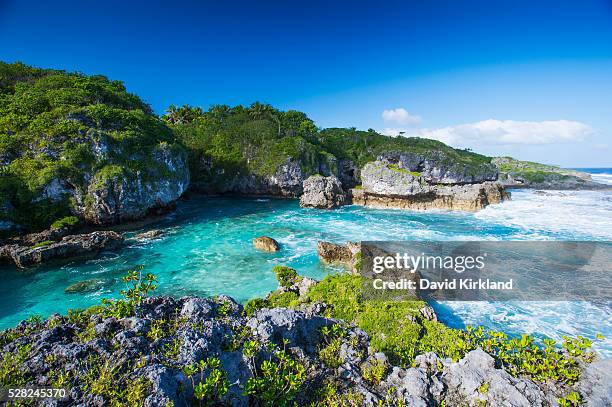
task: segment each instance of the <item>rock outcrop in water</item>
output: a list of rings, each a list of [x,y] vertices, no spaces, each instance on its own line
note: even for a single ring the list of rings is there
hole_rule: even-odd
[[[292,404],[326,406],[334,400],[349,402],[356,406],[402,405],[421,406],[447,405],[532,407],[556,405],[555,395],[528,379],[514,377],[496,366],[495,359],[478,348],[455,363],[430,352],[416,357],[413,367],[393,366],[385,354],[373,352],[369,336],[362,330],[342,321],[322,316],[323,304],[308,305],[296,310],[284,308],[263,308],[246,317],[241,306],[227,296],[213,298],[186,297],[179,299],[160,297],[148,298],[134,308],[134,315],[122,317],[106,315],[103,309],[71,314],[68,318],[56,315],[43,322],[32,321],[20,323],[15,329],[1,336],[0,349],[4,360],[11,360],[10,376],[2,376],[4,384],[37,385],[69,388],[66,398],[49,405],[73,405],[104,406],[111,402],[152,407],[171,405],[178,406],[207,404],[239,406]],[[610,402],[610,383],[600,383],[604,391],[599,390],[594,405]],[[590,402],[590,392],[582,395]]]
[[[335,176],[324,177],[319,175],[315,175],[308,178],[303,184],[303,193],[300,199],[300,206],[305,207],[310,207],[322,209],[329,209],[344,205],[348,202],[347,193],[343,190],[341,182]]]
[[[352,203],[367,206],[424,210],[436,208],[445,209],[471,211],[477,211],[491,204],[500,203],[509,197],[501,184],[494,181],[484,181],[476,183],[460,184],[444,184],[439,181],[478,179],[474,176],[460,178],[456,173],[452,173],[428,170],[428,174],[408,170],[400,160],[395,163],[391,163],[386,159],[366,164],[361,172],[362,188],[351,190]],[[496,176],[496,172],[486,172],[478,178],[483,179]]]
[[[345,245],[322,241],[317,241],[317,254],[322,262],[330,264],[341,264],[349,267],[354,272],[359,272],[361,257],[361,246],[359,243],[349,242]]]
[[[253,244],[256,249],[268,252],[276,252],[280,250],[280,244],[274,239],[270,237],[266,236],[261,236],[253,239]]]
[[[406,170],[407,172],[418,173],[422,180],[430,184],[468,184],[479,183],[487,181],[496,181],[498,178],[498,168],[492,163],[486,160],[482,160],[478,165],[467,165],[462,163],[460,159],[452,158],[441,151],[433,151],[424,154],[405,152],[391,152],[380,155],[377,160],[386,165],[394,165],[398,168]]]
[[[93,256],[104,250],[112,250],[118,248],[123,241],[122,236],[114,231],[97,231],[87,234],[71,235],[65,236],[56,241],[50,240],[44,240],[32,245],[24,245],[22,240],[12,244],[10,243],[0,247],[0,260],[11,261],[19,268],[24,268],[55,260],[77,257],[88,257]]]
[[[532,162],[516,160],[510,157],[497,157],[492,159],[492,163],[498,167],[500,173],[499,180],[504,186],[518,188],[550,189],[553,190],[584,190],[610,189],[609,185],[601,184],[593,181],[589,174],[582,172],[549,165]]]

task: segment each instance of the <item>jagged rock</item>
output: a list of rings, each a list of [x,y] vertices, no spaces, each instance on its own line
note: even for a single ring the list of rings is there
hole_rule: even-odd
[[[56,242],[52,241],[39,243],[39,246],[21,246],[17,244],[3,246],[0,250],[0,256],[9,257],[18,267],[23,268],[57,259],[62,259],[83,256],[91,256],[96,254],[103,250],[111,250],[120,246],[123,240],[122,236],[115,232],[111,231],[98,231],[86,234],[64,236],[61,240]]]
[[[104,174],[96,174],[91,180],[86,191],[74,191],[75,204],[74,211],[89,223],[105,225],[139,219],[157,210],[163,211],[170,207],[185,191],[189,184],[189,174],[186,155],[182,152],[175,151],[166,145],[160,145],[154,151],[152,155],[154,161],[163,171],[154,167],[148,168],[151,173],[145,174],[139,172],[131,176],[120,173],[108,175]]]
[[[403,398],[411,400],[417,405],[438,405],[444,400],[448,406],[456,406],[460,405],[473,406],[485,405],[516,407],[545,406],[549,405],[549,400],[540,388],[530,380],[515,378],[503,370],[495,368],[495,360],[482,350],[478,349],[468,353],[462,360],[452,363],[447,360],[440,360],[435,354],[431,353],[418,356],[415,361],[415,367],[408,369],[394,367],[384,383],[385,387],[395,388]]]
[[[257,238],[253,239],[253,244],[256,249],[268,252],[275,252],[280,250],[280,246],[278,242],[274,239],[267,236],[262,236]]]
[[[612,372],[612,359],[606,359],[593,362],[587,365],[582,373],[580,381],[577,386],[581,393],[586,399],[586,406],[591,407],[603,407],[612,405],[612,382],[610,379],[610,372]]]
[[[304,181],[303,188],[303,193],[300,199],[300,206],[305,207],[311,207],[325,209],[329,209],[341,206],[347,203],[347,194],[342,188],[341,182],[334,176],[325,177],[318,175],[310,177]]]
[[[407,152],[391,152],[383,154],[376,159],[378,161],[388,165],[394,165],[409,172],[418,173],[427,183],[434,184],[454,184],[477,183],[488,181],[494,181],[498,179],[498,169],[495,164],[484,162],[478,165],[465,165],[450,158],[442,151],[432,150],[427,155]]]
[[[140,233],[135,235],[134,238],[142,240],[154,239],[155,238],[163,236],[164,232],[163,231],[158,229],[154,229],[146,232]]]
[[[332,264],[342,264],[350,267],[355,272],[359,272],[359,258],[361,250],[361,246],[359,243],[349,242],[345,245],[336,244],[331,242],[317,241],[317,254],[322,262]]]
[[[471,405],[477,405],[480,399],[490,405],[519,407],[542,406],[547,404],[545,395],[533,382],[513,377],[503,370],[495,368],[495,361],[493,357],[481,350],[477,349],[467,354],[462,360],[447,367],[442,376],[442,381],[447,388],[445,398],[450,405],[458,405],[463,402],[467,402]]]
[[[230,176],[211,159],[206,159],[200,165],[203,171],[208,174],[209,181],[205,182],[201,181],[196,183],[193,187],[197,190],[206,193],[235,193],[245,195],[271,195],[287,197],[298,197],[302,192],[302,185],[304,177],[300,164],[296,161],[290,158],[284,163],[278,166],[273,174],[267,175],[243,174],[241,173]]]
[[[511,377],[505,370],[495,368],[495,359],[478,348],[457,362],[440,358],[434,353],[418,354],[411,368],[393,367],[384,352],[373,353],[368,335],[362,330],[338,320],[326,318],[313,310],[309,312],[284,308],[261,309],[250,318],[245,316],[241,306],[229,297],[221,296],[214,298],[185,297],[178,299],[163,297],[146,298],[136,309],[136,316],[117,318],[94,313],[88,321],[77,322],[55,314],[46,323],[21,322],[11,335],[6,335],[0,351],[0,358],[14,354],[26,344],[32,345],[19,367],[27,379],[26,385],[50,386],[54,381],[50,371],[65,371],[71,374],[71,388],[65,405],[106,405],[110,401],[91,392],[86,385],[87,378],[98,374],[93,365],[104,366],[123,389],[138,380],[145,380],[144,406],[197,405],[194,395],[194,386],[206,379],[208,373],[187,377],[184,367],[212,357],[218,358],[229,387],[219,404],[245,407],[257,404],[257,400],[244,395],[245,384],[253,375],[253,362],[274,361],[271,353],[273,348],[283,349],[292,359],[305,368],[305,377],[295,402],[299,405],[311,405],[327,378],[333,377],[338,385],[338,396],[359,395],[363,406],[376,406],[387,403],[415,406],[436,406],[443,402],[449,406],[555,406],[555,396],[545,384],[541,388],[528,379]],[[609,405],[609,360],[588,365],[578,386],[587,404],[592,406]],[[321,356],[321,351],[329,342],[320,329],[340,324],[342,333],[337,354],[339,367],[329,367]],[[374,384],[363,379],[363,369],[380,364],[388,367],[380,383]],[[82,338],[92,326],[97,335],[84,343]],[[247,341],[250,345],[250,353],[245,353]],[[177,352],[169,352],[176,346]]]
[[[437,321],[437,317],[434,310],[431,306],[427,305],[422,308],[418,310],[424,318],[433,321]]]
[[[254,317],[248,320],[247,325],[262,341],[271,341],[275,343],[283,343],[284,340],[288,341],[288,347],[298,347],[302,349],[308,354],[315,354],[317,350],[316,346],[321,338],[320,328],[331,325],[335,322],[324,317],[316,316],[309,317],[304,312],[281,308],[275,308],[271,309],[263,309],[257,312]]]
[[[450,185],[438,184],[430,184],[422,175],[397,166],[380,161],[367,163],[362,170],[362,189],[353,189],[351,193],[353,203],[367,206],[425,210],[434,208],[458,210],[476,211],[485,207],[490,204],[499,203],[510,197],[500,183],[487,181],[483,183]]]

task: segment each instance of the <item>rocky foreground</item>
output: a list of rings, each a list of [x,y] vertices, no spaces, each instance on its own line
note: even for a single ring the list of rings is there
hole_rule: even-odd
[[[161,297],[139,298],[144,286],[140,282],[127,296],[128,300],[108,301],[105,306],[71,312],[66,316],[54,315],[46,321],[32,319],[0,334],[0,384],[4,386],[39,385],[68,388],[68,396],[61,400],[44,400],[39,404],[50,406],[95,406],[118,405],[171,406],[198,405],[265,406],[301,405],[324,406],[555,406],[577,397],[592,406],[606,406],[611,402],[610,361],[598,361],[583,365],[580,380],[572,386],[553,380],[535,381],[524,375],[513,375],[501,367],[500,360],[479,348],[468,350],[454,361],[431,352],[415,355],[408,366],[380,351],[381,341],[377,331],[386,324],[384,314],[378,314],[372,336],[352,323],[330,316],[330,309],[341,306],[332,302],[343,296],[341,286],[330,297],[331,302],[313,301],[317,288],[334,282],[318,283],[295,275],[293,270],[281,266],[277,271],[281,288],[266,299],[252,301],[244,308],[226,295],[213,298],[186,297],[179,299]],[[425,323],[433,317],[422,309],[406,315],[405,325]],[[282,298],[303,299],[281,307],[273,306]],[[394,312],[388,303],[380,311]],[[574,364],[563,367],[572,371]],[[569,395],[560,401],[560,394]]]

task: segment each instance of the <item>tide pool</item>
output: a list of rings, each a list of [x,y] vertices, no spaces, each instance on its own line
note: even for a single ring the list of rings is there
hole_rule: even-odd
[[[55,312],[64,313],[71,308],[82,308],[99,303],[103,297],[116,297],[124,285],[119,278],[139,264],[158,276],[158,293],[176,296],[227,294],[242,302],[254,297],[263,296],[278,286],[272,268],[276,263],[291,266],[303,275],[319,278],[342,269],[323,266],[316,255],[316,240],[339,242],[372,240],[612,240],[612,192],[548,192],[543,195],[530,190],[513,191],[513,201],[489,207],[475,214],[443,211],[414,212],[399,210],[383,210],[349,206],[329,211],[300,208],[296,200],[241,198],[192,198],[179,203],[175,212],[142,230],[163,229],[164,236],[151,240],[135,240],[135,232],[127,233],[124,248],[116,252],[105,252],[95,259],[23,271],[12,268],[2,268],[3,283],[0,287],[0,328],[10,327],[33,314],[47,316]],[[608,338],[612,337],[611,303],[600,304],[568,302],[480,303],[446,303],[434,304],[441,319],[451,326],[461,327],[467,324],[478,324],[516,334],[524,332],[558,339],[565,334],[594,336],[599,331]],[[263,234],[277,239],[283,248],[277,253],[262,253],[253,248],[251,240]],[[71,284],[92,279],[100,280],[96,291],[82,294],[64,292]],[[603,354],[612,355],[612,341],[608,339],[596,345]]]

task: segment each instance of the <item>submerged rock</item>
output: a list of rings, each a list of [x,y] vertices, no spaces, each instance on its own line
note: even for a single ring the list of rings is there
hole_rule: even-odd
[[[65,293],[84,293],[93,291],[97,290],[105,285],[105,281],[98,279],[90,279],[88,280],[80,281],[76,283],[72,284],[64,289]]]
[[[342,188],[341,182],[334,176],[325,177],[318,175],[310,177],[304,181],[303,188],[304,191],[300,199],[300,206],[305,207],[310,207],[324,209],[329,209],[341,206],[347,203],[347,194]]]
[[[267,236],[261,236],[253,239],[253,244],[256,249],[268,252],[275,252],[280,250],[280,246],[278,242],[274,239]]]
[[[65,236],[59,241],[43,241],[32,246],[22,246],[18,244],[11,244],[3,246],[0,250],[0,257],[7,257],[11,259],[17,267],[23,268],[47,262],[52,260],[94,255],[103,250],[111,250],[120,246],[123,240],[121,235],[113,231],[97,231],[87,234],[73,235]]]
[[[163,231],[158,229],[154,229],[146,232],[140,233],[135,235],[134,238],[142,240],[146,240],[155,238],[160,237],[164,235]]]

